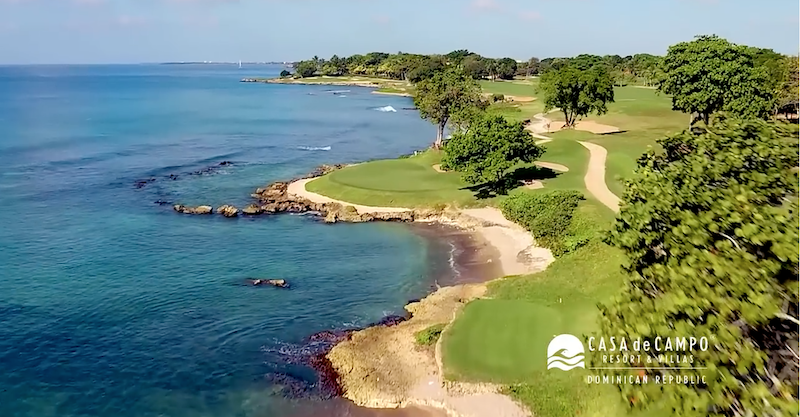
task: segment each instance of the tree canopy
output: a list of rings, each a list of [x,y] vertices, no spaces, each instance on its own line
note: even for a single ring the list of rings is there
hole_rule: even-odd
[[[427,55],[404,53],[391,54],[380,52],[371,52],[364,55],[359,54],[343,58],[336,55],[327,60],[317,57],[295,63],[296,76],[303,78],[318,75],[335,76],[358,75],[386,77],[391,79],[406,80],[415,83],[430,77],[436,72],[448,66],[463,66],[468,74],[475,79],[511,79],[518,73],[518,66],[516,60],[509,58],[496,59],[484,57],[467,50],[463,49],[450,52],[445,55]]]
[[[609,240],[627,254],[630,278],[623,292],[613,302],[601,307],[601,329],[606,337],[623,335],[652,342],[657,337],[708,337],[708,351],[695,350],[693,366],[706,369],[697,371],[707,377],[705,385],[622,384],[620,388],[631,405],[646,407],[655,403],[683,416],[785,416],[798,414],[798,291],[798,177],[797,126],[754,120],[744,121],[719,117],[706,128],[695,128],[661,140],[664,152],[643,155],[635,177],[628,182],[623,206]],[[651,364],[642,359],[640,363],[622,365],[642,367],[651,378],[663,373],[655,359]],[[622,369],[620,375],[630,375],[631,369]]]
[[[798,112],[800,93],[800,70],[798,56],[790,56],[782,58],[781,73],[777,87],[776,100],[776,112]]]
[[[533,137],[520,122],[511,122],[501,116],[484,113],[474,120],[466,131],[455,133],[451,139],[445,144],[442,166],[446,168],[461,172],[464,180],[472,184],[491,183],[495,189],[504,190],[504,177],[509,169],[520,162],[533,162],[544,152],[543,148],[536,145]]]
[[[690,42],[682,42],[670,47],[664,61],[664,77],[659,87],[660,91],[672,95],[673,109],[692,114],[691,124],[700,119],[708,123],[712,114],[722,111],[745,117],[765,117],[772,112],[774,104],[774,93],[771,89],[767,69],[757,64],[753,49],[745,46],[736,45],[716,36],[701,36]]]
[[[421,80],[417,85],[414,94],[414,104],[418,109],[421,117],[437,125],[437,135],[434,148],[440,149],[444,142],[444,130],[452,117],[459,118],[461,122],[470,115],[475,107],[485,108],[486,104],[481,96],[481,89],[477,82],[465,74],[463,70],[451,67],[446,70],[436,72],[429,78]]]
[[[593,112],[601,115],[607,111],[606,103],[614,101],[613,80],[604,66],[600,65],[589,66],[585,64],[582,69],[567,63],[559,69],[546,72],[541,78],[540,87],[544,95],[545,111],[558,107],[565,114],[565,127],[573,127],[578,117],[584,117]]]

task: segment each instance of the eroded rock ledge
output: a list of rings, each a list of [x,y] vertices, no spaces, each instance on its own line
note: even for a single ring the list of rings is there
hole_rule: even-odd
[[[256,190],[250,195],[257,201],[240,209],[231,205],[223,205],[215,209],[209,205],[202,205],[194,207],[177,204],[173,206],[174,211],[185,214],[205,215],[213,212],[228,217],[235,217],[239,215],[254,216],[285,213],[312,213],[322,216],[327,223],[346,222],[354,223],[376,221],[411,222],[421,218],[427,218],[434,214],[433,211],[415,211],[367,213],[359,214],[354,207],[333,202],[327,203],[316,203],[305,198],[293,195],[288,192],[288,186],[292,181],[278,181]],[[294,180],[318,177],[346,166],[338,163],[337,165],[323,165],[315,169],[307,175]]]

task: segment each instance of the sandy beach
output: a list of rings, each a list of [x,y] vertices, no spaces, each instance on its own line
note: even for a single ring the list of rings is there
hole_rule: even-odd
[[[436,223],[454,226],[474,234],[476,238],[490,249],[491,256],[486,260],[497,263],[494,269],[484,269],[485,276],[479,282],[442,287],[418,302],[408,304],[406,308],[412,315],[411,319],[391,327],[373,327],[354,333],[352,338],[335,346],[327,356],[339,375],[339,382],[346,398],[361,406],[376,408],[396,408],[426,406],[444,410],[449,416],[470,417],[522,417],[530,415],[523,407],[498,392],[499,387],[488,384],[468,384],[445,381],[443,377],[440,342],[432,349],[423,348],[415,344],[414,334],[434,324],[449,324],[468,301],[485,296],[487,282],[504,276],[534,273],[545,269],[554,259],[549,250],[536,246],[531,234],[520,226],[506,219],[498,208],[488,208],[453,210],[434,215],[416,216],[418,222]],[[355,207],[359,213],[400,212],[405,211],[421,213],[409,208],[364,206],[333,199],[306,190],[305,186],[311,178],[290,183],[288,193],[316,202],[334,202]]]

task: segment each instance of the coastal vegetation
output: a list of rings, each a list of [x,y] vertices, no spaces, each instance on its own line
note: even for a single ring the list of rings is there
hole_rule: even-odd
[[[715,348],[695,353],[695,365],[704,367],[705,383],[700,386],[674,385],[620,385],[629,402],[640,408],[656,403],[671,410],[682,410],[684,415],[740,415],[741,411],[758,415],[794,415],[798,414],[797,323],[797,294],[798,238],[797,128],[789,125],[775,125],[761,121],[718,117],[710,126],[685,131],[660,140],[664,152],[646,154],[640,161],[635,177],[629,182],[624,198],[629,204],[623,208],[610,234],[610,242],[626,254],[627,281],[621,294],[602,307],[601,332],[607,336],[633,335],[648,340],[659,337],[708,337]],[[657,368],[659,363],[643,359],[638,363],[621,366]],[[647,374],[660,375],[659,369],[646,369]],[[623,369],[616,373],[627,375],[630,371]]]
[[[457,132],[446,143],[442,160],[442,168],[460,172],[464,181],[474,185],[484,184],[488,190],[504,193],[515,185],[516,179],[508,177],[509,169],[521,163],[532,163],[543,154],[543,149],[536,145],[530,132],[526,130],[521,122],[508,121],[501,116],[486,114],[475,116],[465,130]]]
[[[426,71],[415,72],[417,103],[461,83],[471,99],[451,107],[444,125],[454,130],[451,139],[438,141],[436,148],[408,158],[349,166],[308,183],[308,190],[353,203],[405,207],[500,207],[505,217],[528,229],[539,244],[550,249],[557,258],[544,272],[503,278],[490,283],[485,297],[469,302],[441,338],[444,372],[447,380],[502,384],[506,392],[540,416],[666,415],[676,413],[689,416],[797,415],[797,195],[797,128],[775,119],[777,114],[797,111],[797,59],[762,49],[735,45],[712,35],[671,46],[664,58],[648,55],[620,58],[583,55],[573,58],[528,61],[524,75],[542,75],[536,78],[505,80],[496,66],[477,78],[468,67],[478,66],[479,57],[466,51],[436,57]],[[566,373],[546,370],[546,347],[552,336],[560,333],[630,337],[705,336],[712,340],[715,349],[695,354],[695,363],[712,383],[697,385],[586,385],[588,371],[577,369]],[[590,192],[587,144],[598,144],[607,150],[605,184],[624,201],[618,215]],[[480,188],[506,177],[518,180],[517,172],[531,172],[542,187],[531,190],[512,180],[507,194],[482,195]],[[552,116],[543,112],[558,107],[568,128],[549,133],[549,124],[529,124]],[[536,169],[535,160],[564,165],[570,170],[547,175]],[[548,133],[552,140],[545,145],[535,145],[532,134]],[[618,375],[632,375],[637,364],[624,364]],[[634,371],[653,377],[663,371],[647,367]],[[490,100],[475,100],[476,84]],[[604,128],[605,134],[586,128],[588,121]],[[425,116],[439,126],[444,118]],[[431,338],[419,331],[416,342]],[[687,131],[686,114],[691,114],[691,127]],[[399,79],[409,80],[409,70]]]
[[[543,193],[518,193],[502,201],[500,207],[505,217],[510,220],[523,226],[532,233],[538,244],[551,250],[555,256],[560,256],[566,253],[571,252],[588,243],[599,231],[582,215],[575,215],[580,202],[585,199],[582,194],[573,190],[555,190]]]
[[[442,323],[438,323],[440,324],[435,324],[428,327],[415,333],[415,339],[417,344],[423,346],[429,346],[435,344],[438,340],[446,324]]]
[[[415,83],[432,75],[447,66],[461,66],[468,75],[475,79],[495,81],[512,80],[516,77],[529,77],[538,75],[570,63],[583,63],[600,64],[606,68],[613,78],[615,85],[622,86],[635,84],[644,85],[655,85],[660,76],[661,57],[648,54],[638,54],[626,56],[612,55],[598,56],[585,54],[574,57],[552,57],[541,59],[533,56],[526,61],[518,61],[512,58],[488,58],[462,48],[443,55],[436,54],[426,55],[400,52],[396,54],[373,52],[346,57],[332,56],[329,60],[317,57],[295,63],[295,76],[302,78],[321,76],[339,77],[358,76],[377,77],[404,81]]]

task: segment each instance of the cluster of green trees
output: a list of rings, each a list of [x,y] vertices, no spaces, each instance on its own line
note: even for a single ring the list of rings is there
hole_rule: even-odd
[[[582,55],[572,58],[566,57],[558,58],[554,57],[541,59],[533,57],[521,63],[512,58],[488,58],[467,50],[456,50],[443,55],[427,55],[404,53],[391,54],[382,52],[374,52],[346,57],[333,56],[328,60],[318,57],[294,63],[295,76],[303,78],[317,75],[334,76],[343,76],[356,75],[382,77],[413,82],[417,82],[439,69],[449,65],[462,65],[466,74],[476,79],[507,80],[512,79],[516,76],[535,76],[571,63],[581,63],[602,64],[612,76],[616,85],[639,84],[654,85],[660,77],[659,69],[662,57],[646,54],[638,54],[630,56],[608,55],[604,56]],[[293,74],[287,73],[281,76],[289,76]]]
[[[430,77],[439,70],[451,65],[462,65],[466,74],[476,79],[486,78],[493,79],[513,79],[518,73],[518,62],[511,58],[496,59],[483,57],[475,53],[464,50],[458,50],[444,55],[427,55],[404,53],[391,54],[380,52],[373,52],[362,55],[355,55],[347,57],[339,57],[335,55],[326,60],[318,57],[294,63],[295,76],[302,78],[318,75],[333,76],[348,76],[355,75],[381,77],[392,79],[409,81],[415,83]]]
[[[651,74],[659,91],[671,96],[674,109],[690,114],[690,126],[701,120],[708,125],[713,114],[721,112],[745,118],[769,118],[781,113],[796,113],[798,106],[798,57],[781,55],[771,50],[734,44],[716,36],[701,36],[692,41],[679,43],[670,47],[665,57],[636,55],[642,59],[628,62],[646,62],[643,68],[647,68],[655,62],[657,66],[655,70],[648,69],[637,74]],[[594,113],[601,114],[607,112],[606,104],[614,100],[613,86],[618,84],[618,77],[606,57],[581,55],[572,59],[555,61],[541,77],[540,88],[543,93],[546,110],[558,108],[564,113],[566,127],[573,127],[578,118]]]
[[[691,115],[690,124],[701,120],[708,124],[712,115],[721,111],[744,117],[764,118],[783,112],[796,111],[798,102],[797,89],[797,57],[787,57],[770,50],[737,45],[716,36],[702,36],[690,42],[683,42],[670,47],[662,65],[664,74],[659,83],[659,90],[672,96],[673,108]]]

